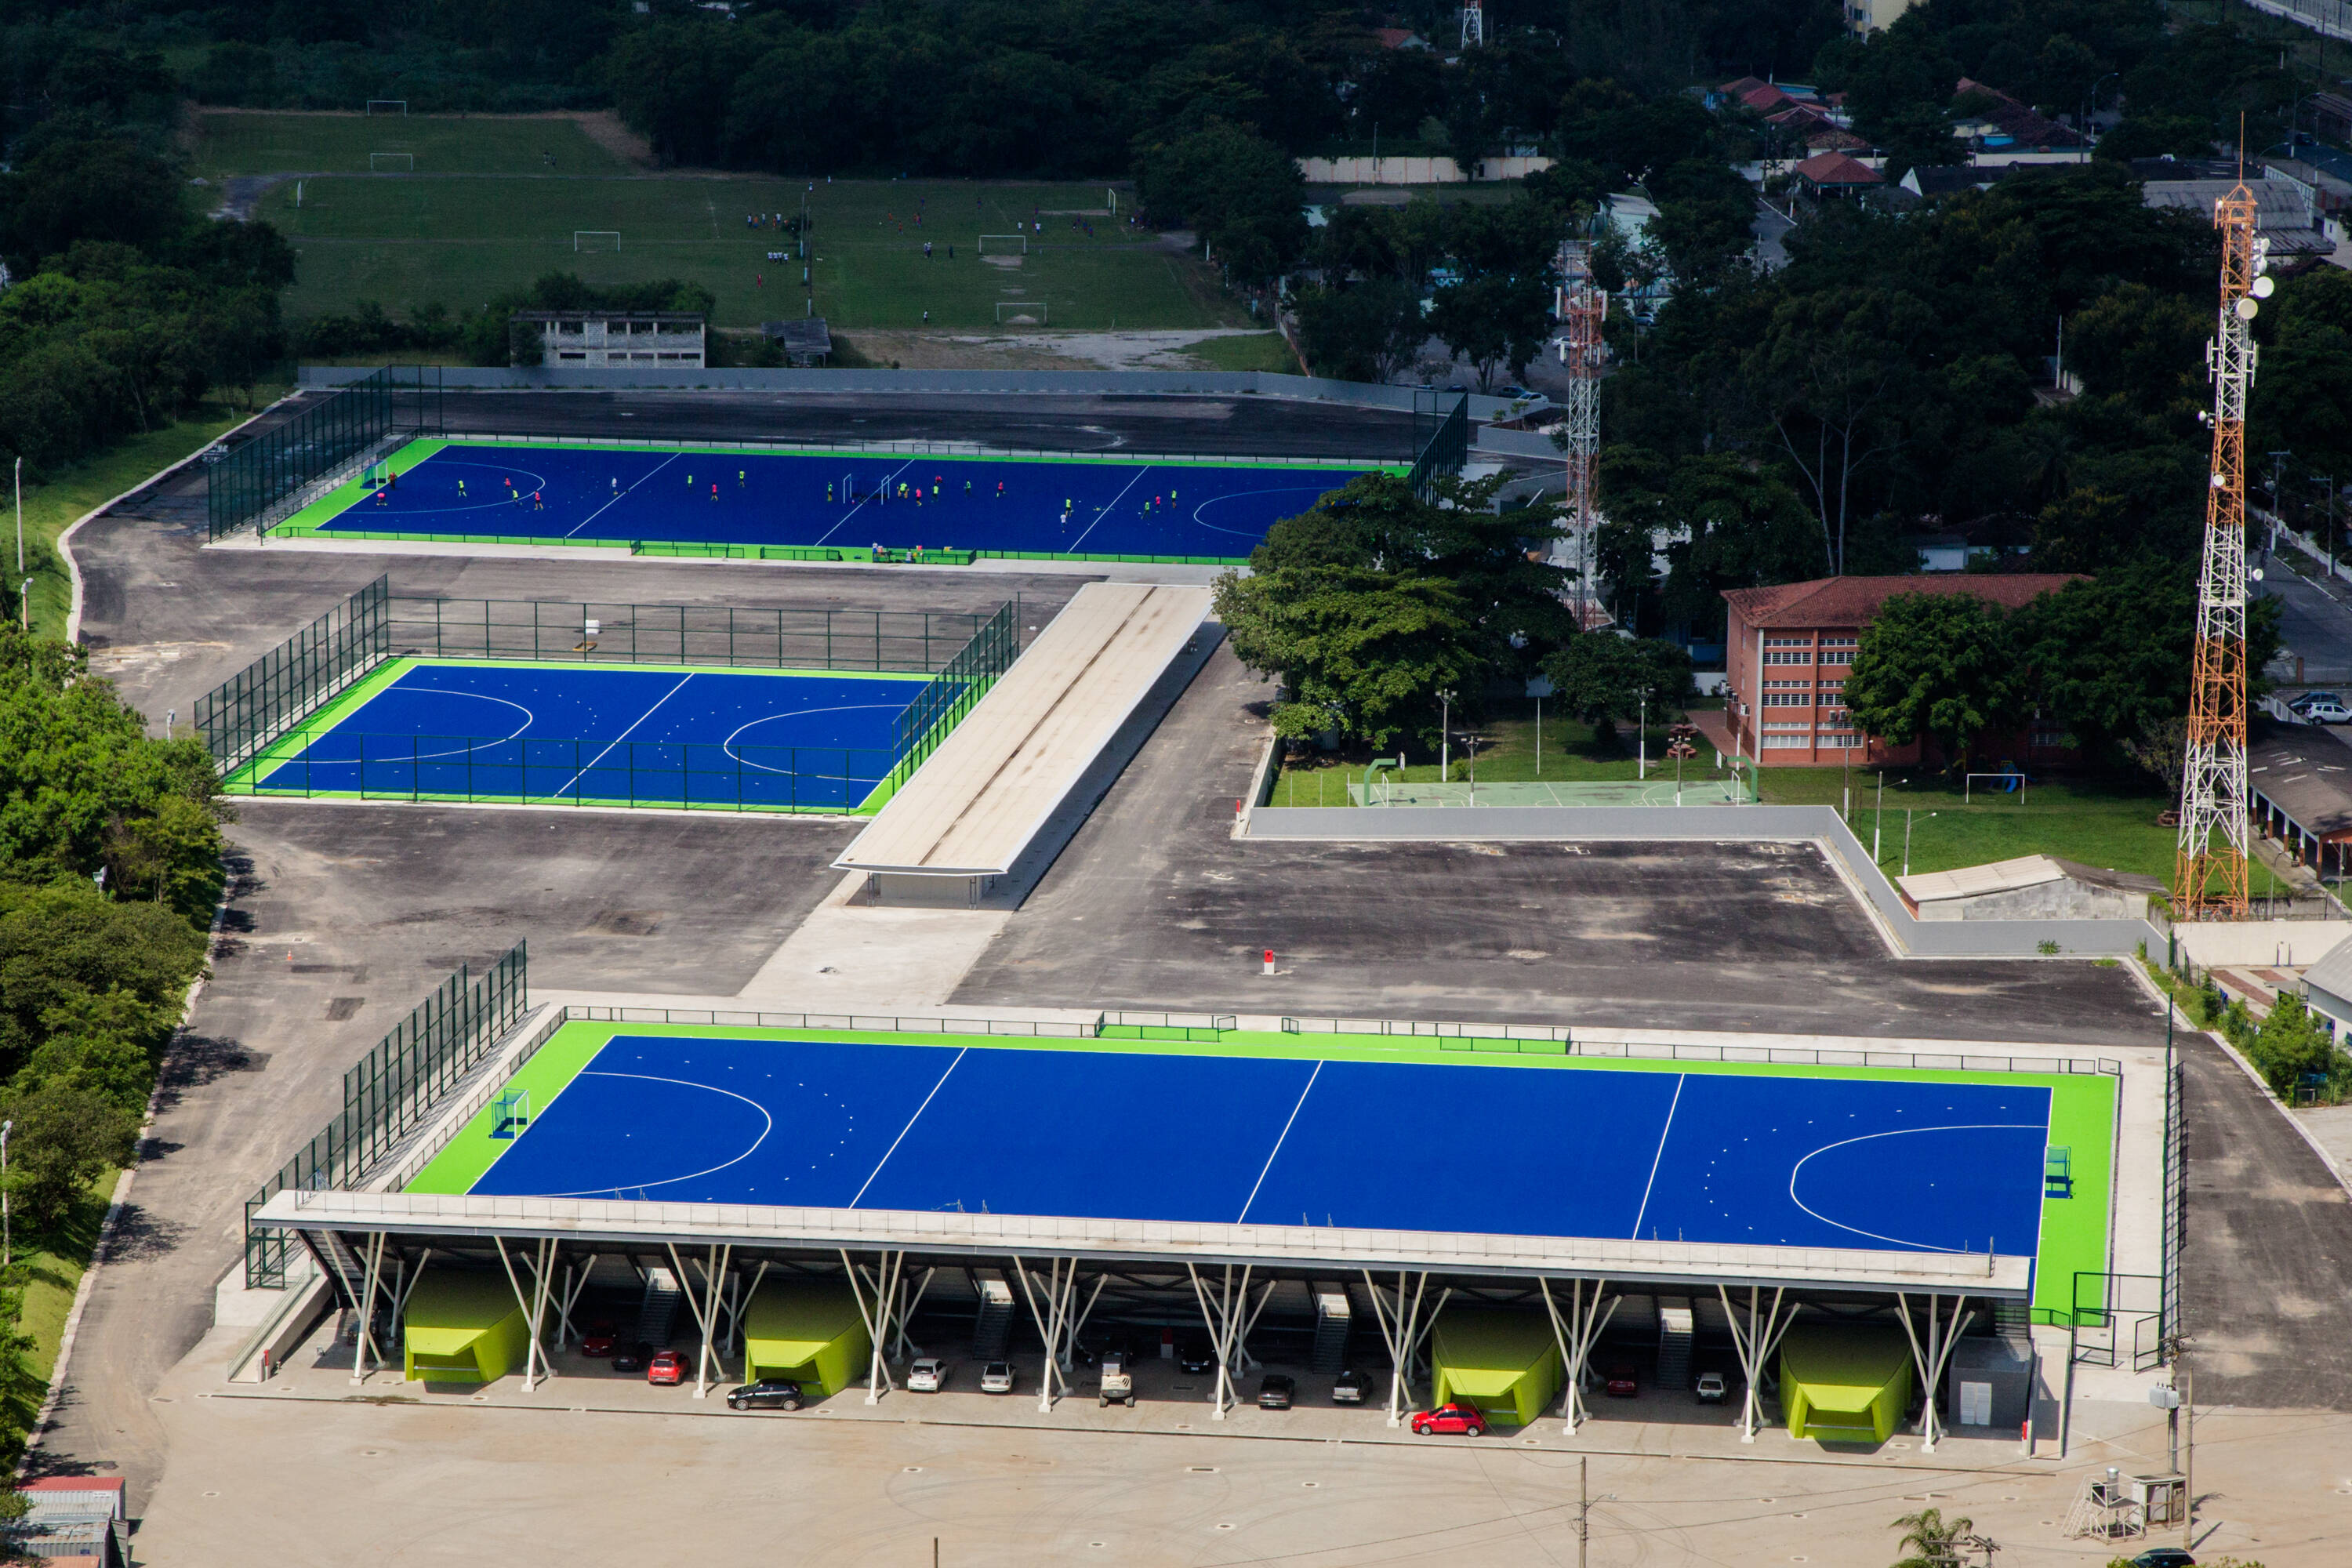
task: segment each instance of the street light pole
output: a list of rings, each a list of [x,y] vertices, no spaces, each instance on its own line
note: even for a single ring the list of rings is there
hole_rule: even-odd
[[[9,1197],[6,1183],[6,1139],[13,1127],[13,1120],[0,1121],[0,1269],[5,1269],[13,1263],[13,1250],[9,1214]]]
[[[1882,768],[1877,774],[1876,805],[1874,826],[1873,858],[1874,867],[1882,864],[1881,848],[1881,839],[1883,829],[1884,795],[1884,772]]]
[[[1442,706],[1441,736],[1441,783],[1450,782],[1450,703],[1455,693],[1449,689],[1439,691]]]
[[[1646,706],[1647,688],[1640,689],[1637,725],[1637,782],[1646,781]]]
[[[1909,861],[1913,819],[1913,808],[1906,807],[1906,828],[1902,876],[1906,878],[1909,874]],[[1931,812],[1926,815],[1930,820],[1939,813]]]

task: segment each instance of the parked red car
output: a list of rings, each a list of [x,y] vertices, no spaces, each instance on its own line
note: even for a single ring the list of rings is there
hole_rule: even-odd
[[[1610,1368],[1606,1375],[1605,1391],[1611,1397],[1634,1398],[1639,1391],[1635,1369],[1629,1363],[1620,1363]]]
[[[656,1352],[646,1365],[646,1377],[649,1384],[663,1385],[678,1385],[684,1381],[685,1363],[682,1353],[672,1349]]]
[[[1476,1405],[1465,1402],[1448,1403],[1433,1410],[1414,1414],[1411,1420],[1412,1429],[1418,1435],[1459,1434],[1474,1436],[1482,1436],[1487,1426]]]
[[[581,1352],[585,1356],[596,1359],[610,1359],[618,1350],[617,1328],[610,1320],[593,1320],[586,1324],[581,1344]]]

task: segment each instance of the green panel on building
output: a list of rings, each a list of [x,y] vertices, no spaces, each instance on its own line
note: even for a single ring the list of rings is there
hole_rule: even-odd
[[[1898,1326],[1865,1323],[1834,1325],[1812,1323],[1792,1329],[1780,1344],[1780,1393],[1791,1436],[1828,1441],[1877,1445],[1888,1440],[1907,1405],[1913,1384],[1913,1357],[1908,1339]]]
[[[1555,1335],[1546,1317],[1501,1310],[1448,1307],[1436,1322],[1431,1345],[1434,1375],[1433,1404],[1467,1400],[1496,1426],[1524,1426],[1535,1420],[1562,1387],[1563,1369]]]
[[[489,1383],[522,1362],[529,1342],[525,1319],[509,1281],[501,1274],[430,1268],[415,1281],[404,1310],[404,1370],[407,1380]]]
[[[869,1333],[847,1282],[764,1280],[747,1305],[744,1315],[745,1378],[784,1378],[799,1383],[811,1397],[829,1397],[867,1373],[871,1347]]]

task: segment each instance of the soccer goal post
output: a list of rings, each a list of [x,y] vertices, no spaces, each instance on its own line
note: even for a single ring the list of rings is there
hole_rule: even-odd
[[[1049,320],[1048,305],[1045,300],[1029,302],[1018,301],[997,301],[995,308],[997,324],[1046,324]]]
[[[994,245],[998,253],[1015,252],[1025,255],[1028,248],[1028,236],[1019,234],[999,235],[984,235],[978,236],[979,254],[985,256],[991,253],[991,245]]]
[[[588,252],[616,251],[621,248],[621,235],[619,231],[573,231],[575,253]]]
[[[380,152],[370,153],[371,172],[414,172],[414,154],[406,153],[389,153]]]
[[[407,100],[366,100],[365,113],[369,116],[383,114],[394,114],[404,117],[408,112]]]

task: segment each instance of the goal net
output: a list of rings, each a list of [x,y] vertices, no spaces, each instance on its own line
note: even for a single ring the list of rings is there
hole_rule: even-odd
[[[1028,237],[1024,235],[983,235],[978,237],[979,254],[985,256],[992,253],[992,246],[997,254],[1015,253],[1026,255],[1028,247]]]
[[[406,153],[370,153],[371,172],[414,172],[414,154]]]
[[[1013,301],[998,301],[995,308],[997,324],[1046,324],[1049,319],[1047,302],[1040,300],[1032,302]]]
[[[617,251],[621,248],[621,235],[619,231],[573,231],[575,253]]]
[[[408,111],[407,100],[366,100],[365,113],[370,116],[381,114],[393,114],[405,117]]]

